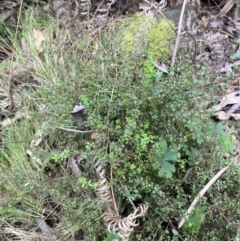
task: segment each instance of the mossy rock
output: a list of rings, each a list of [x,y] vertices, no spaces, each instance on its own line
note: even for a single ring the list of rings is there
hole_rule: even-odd
[[[158,20],[150,15],[145,15],[135,14],[132,18],[127,18],[123,24],[124,25],[122,29],[121,35],[122,41],[122,50],[126,54],[132,56],[137,56],[143,52],[147,51],[154,59],[165,59],[169,58],[171,52],[169,48],[169,44],[170,40],[174,35],[174,31],[167,21],[163,19]]]

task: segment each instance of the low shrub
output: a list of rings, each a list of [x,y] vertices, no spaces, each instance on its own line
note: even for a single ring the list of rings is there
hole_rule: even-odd
[[[231,168],[209,191],[182,228],[178,230],[178,223],[194,198],[202,188],[216,172],[228,164],[229,160],[225,154],[233,150],[232,138],[227,133],[225,124],[213,122],[210,118],[212,111],[206,108],[207,104],[211,99],[217,85],[211,84],[210,75],[202,66],[193,65],[185,56],[185,62],[169,68],[167,74],[157,70],[153,63],[155,56],[144,47],[132,57],[125,55],[120,46],[118,34],[99,31],[84,50],[77,43],[72,47],[64,30],[56,28],[55,36],[65,35],[66,43],[60,42],[52,36],[44,40],[41,52],[33,51],[29,65],[31,76],[40,85],[29,93],[30,102],[26,99],[32,118],[28,126],[23,126],[28,120],[19,120],[18,125],[11,125],[2,131],[4,148],[1,148],[1,180],[0,184],[1,190],[8,190],[11,185],[20,189],[19,196],[28,187],[26,194],[32,199],[28,214],[36,212],[41,213],[54,228],[64,228],[73,234],[79,230],[83,231],[85,240],[113,240],[101,218],[105,204],[100,201],[96,194],[98,179],[94,166],[96,161],[101,164],[112,187],[120,216],[124,217],[131,213],[134,206],[145,202],[149,204],[148,214],[142,218],[129,239],[131,240],[232,240],[236,234],[237,229],[232,220],[236,220],[239,213],[238,181],[238,167]],[[84,128],[94,132],[82,134],[60,130],[60,126],[71,127],[75,124],[69,113],[77,102],[84,104]],[[36,133],[41,133],[41,141],[35,146],[34,155],[44,161],[41,165],[36,164],[26,153],[33,139],[38,137]],[[81,177],[74,176],[69,164],[70,157],[77,157]],[[0,211],[6,221],[12,223],[7,206]],[[28,25],[28,32],[34,30],[41,31],[42,25],[34,21],[34,26]],[[20,203],[12,203],[26,208],[26,200],[22,199]],[[27,38],[32,37],[24,33],[24,27],[21,33]],[[13,132],[19,132],[19,136],[13,137]],[[25,136],[28,141],[20,143]],[[32,222],[25,229],[33,227]],[[25,58],[21,64],[27,63]],[[18,154],[22,162],[18,162]]]

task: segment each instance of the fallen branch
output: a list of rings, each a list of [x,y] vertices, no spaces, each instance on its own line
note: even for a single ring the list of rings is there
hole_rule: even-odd
[[[182,27],[183,18],[185,10],[187,0],[184,0],[181,13],[179,21],[178,29],[177,34],[174,50],[172,58],[172,66],[174,66],[176,59],[177,52],[180,40],[182,33],[181,31]]]
[[[64,127],[57,127],[57,129],[63,130],[71,132],[82,133],[82,134],[91,133],[95,131],[93,130],[82,131],[80,130],[72,129]]]
[[[220,170],[206,185],[199,193],[195,198],[191,204],[183,218],[181,220],[179,224],[178,228],[181,228],[190,215],[197,204],[207,191],[220,177],[236,160],[239,156],[239,154],[228,166]]]

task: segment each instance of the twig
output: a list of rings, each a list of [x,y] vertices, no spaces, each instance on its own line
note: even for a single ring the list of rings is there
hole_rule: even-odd
[[[220,177],[236,160],[239,156],[239,154],[229,165],[219,171],[204,187],[195,198],[191,204],[183,218],[181,220],[179,224],[178,228],[181,228],[190,215],[197,204],[207,191]]]
[[[184,0],[181,13],[179,21],[178,29],[177,34],[175,45],[175,46],[172,58],[172,66],[174,66],[176,59],[177,52],[181,36],[182,33],[181,33],[183,18],[185,10],[185,8],[187,0]]]
[[[120,181],[122,187],[126,192],[127,193],[127,197],[133,208],[134,209],[136,209],[136,207],[132,201],[130,197],[130,193],[128,189],[127,185],[123,185]]]
[[[119,217],[118,209],[117,207],[115,198],[114,193],[112,182],[113,179],[112,174],[112,165],[110,169],[111,179],[110,188],[112,197],[112,201],[116,212]],[[111,94],[111,96],[109,104],[112,102],[114,92],[114,88],[113,87]],[[109,118],[110,106],[108,109],[108,118],[107,123],[108,121],[107,125],[109,126]],[[108,138],[110,135],[108,130],[108,132]],[[109,138],[108,141],[109,143]]]
[[[92,24],[96,15],[98,11],[101,7],[104,2],[104,0],[102,0],[95,11],[92,17],[90,24]],[[107,11],[107,13],[108,13],[108,12]]]
[[[112,201],[116,212],[119,217],[118,207],[117,209],[117,207],[115,198],[113,189],[112,180],[113,180],[112,173],[112,165],[110,169],[111,178],[110,189],[111,189]]]
[[[64,127],[57,127],[57,129],[63,130],[71,132],[82,133],[82,134],[91,133],[95,131],[93,130],[82,131],[80,130],[72,129]]]

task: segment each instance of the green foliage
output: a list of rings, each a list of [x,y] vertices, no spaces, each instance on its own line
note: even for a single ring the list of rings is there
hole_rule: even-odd
[[[13,45],[14,34],[13,29],[10,28],[6,26],[4,22],[0,21],[0,42],[4,44],[6,48],[12,49]]]
[[[53,154],[52,159],[56,162],[62,161],[71,156],[72,154],[69,150],[65,150],[59,153],[54,153],[54,156]]]
[[[104,31],[98,33],[87,47],[85,37],[72,46],[68,40],[68,34],[56,26],[52,27],[50,22],[41,22],[32,14],[28,13],[29,21],[23,24],[22,33],[31,51],[31,75],[42,84],[28,96],[31,101],[26,103],[33,114],[31,120],[21,120],[3,131],[3,146],[0,153],[1,183],[0,188],[17,194],[12,197],[9,205],[0,212],[7,221],[27,219],[26,213],[39,213],[55,220],[54,225],[65,228],[72,233],[80,229],[84,230],[85,240],[113,240],[113,236],[107,233],[107,229],[101,219],[105,205],[97,198],[95,191],[99,187],[94,165],[97,160],[104,167],[106,176],[113,189],[119,213],[123,217],[132,212],[132,206],[147,201],[151,206],[131,237],[132,240],[223,240],[227,231],[232,238],[236,233],[236,228],[227,224],[225,210],[231,209],[233,218],[240,213],[240,202],[238,196],[239,179],[237,167],[230,170],[209,190],[206,201],[198,207],[181,231],[175,227],[192,200],[212,176],[228,162],[224,154],[232,150],[233,144],[224,124],[211,122],[210,118],[212,111],[206,109],[206,105],[211,99],[216,87],[211,85],[209,73],[203,67],[193,65],[186,57],[185,62],[169,69],[167,74],[161,72],[154,67],[153,60],[160,57],[156,53],[166,54],[166,49],[162,48],[169,39],[159,34],[166,27],[162,21],[159,23],[149,20],[153,27],[136,46],[132,42],[136,33],[136,26],[141,25],[142,18],[130,25],[125,39],[119,39],[119,33],[114,33],[110,36]],[[75,126],[70,113],[75,104],[80,101],[84,104],[85,130],[95,130],[96,136],[58,130],[57,126]],[[43,140],[34,150],[34,154],[43,159],[43,163],[40,167],[26,153],[32,141],[39,131],[44,133]],[[43,52],[39,54],[32,40],[33,28],[42,32],[47,25],[50,33],[42,45]],[[68,161],[76,153],[80,176],[74,175]],[[47,197],[51,197],[53,203],[62,210],[57,215],[59,219],[53,215],[57,212],[47,201]],[[126,55],[126,51],[120,51],[125,42],[127,50],[138,56],[137,60]],[[31,219],[24,228],[28,230],[36,225]],[[25,67],[27,61],[24,55],[17,63]],[[158,44],[163,37],[166,42]],[[121,40],[123,45],[118,49]],[[120,34],[126,33],[124,28]],[[55,40],[52,35],[59,36]],[[218,218],[215,213],[221,214]],[[158,30],[160,23],[162,29]]]
[[[131,55],[136,56],[141,53],[146,46],[150,55],[154,56],[155,59],[167,59],[170,53],[169,48],[169,40],[174,36],[174,31],[171,27],[167,21],[162,19],[159,21],[152,16],[148,15],[142,15],[136,14],[130,19],[126,18],[123,23],[123,26],[119,27],[124,29],[121,34],[122,42],[122,50],[128,54],[131,53]]]
[[[2,140],[0,151],[0,201],[0,215],[6,222],[13,223],[17,220],[26,220],[26,222],[22,222],[19,227],[27,230],[33,227],[34,218],[33,217],[33,213],[37,213],[39,209],[38,204],[38,200],[35,198],[41,193],[37,191],[40,186],[38,179],[39,178],[38,173],[36,176],[36,171],[29,161],[26,151],[29,147],[31,138],[33,134],[34,124],[26,120],[24,120],[17,124],[18,125],[13,124],[1,133],[1,142]],[[6,204],[3,196],[6,196],[7,202]]]
[[[211,125],[208,133],[212,139],[216,140],[217,144],[221,149],[223,151],[227,152],[231,152],[233,151],[235,147],[232,138],[231,140],[231,136],[227,134],[226,129],[226,125],[220,122],[220,123],[217,124],[211,123]]]
[[[144,227],[150,240],[168,240],[172,232],[167,232],[163,235],[164,226],[159,227],[159,223],[169,220],[169,217],[180,218],[191,198],[195,197],[209,178],[215,175],[214,167],[224,165],[225,161],[223,154],[232,150],[233,145],[224,125],[213,123],[210,119],[211,111],[205,109],[206,101],[211,98],[211,94],[214,90],[214,86],[206,91],[204,86],[209,84],[209,79],[206,71],[201,67],[190,68],[188,64],[169,70],[169,74],[162,74],[161,79],[156,79],[156,70],[153,65],[151,58],[139,58],[137,62],[126,65],[124,57],[113,59],[111,53],[105,55],[103,62],[105,67],[105,72],[103,77],[100,67],[96,68],[96,61],[93,69],[89,70],[93,74],[87,78],[82,78],[84,88],[81,100],[85,104],[86,122],[86,127],[94,130],[102,135],[93,143],[88,143],[88,150],[106,163],[110,164],[114,171],[113,183],[120,188],[115,189],[117,202],[125,206],[124,202],[125,198],[135,202],[142,200],[149,202],[151,207],[144,223]],[[189,226],[189,229],[185,229],[178,235],[191,236],[197,238],[202,237],[204,228],[203,222],[195,223],[201,218],[197,216]],[[189,175],[187,182],[188,189],[185,189],[182,181],[189,169]],[[207,215],[210,220],[212,213],[211,204],[206,203]],[[136,233],[134,237],[139,241],[147,238]],[[201,166],[202,160],[206,160],[205,167]],[[123,182],[127,189],[121,188]],[[217,194],[221,196],[221,191]]]
[[[202,223],[204,215],[205,208],[200,206],[197,206],[194,210],[192,214],[189,216],[184,225],[185,229],[187,229],[192,235],[196,235],[198,233]]]
[[[168,147],[166,141],[162,140],[159,144],[157,143],[155,147],[156,149],[156,160],[157,164],[160,166],[159,174],[157,174],[161,177],[165,176],[170,179],[175,171],[175,167],[173,163],[177,161],[178,160],[177,155],[174,150]]]
[[[229,57],[233,60],[235,60],[240,58],[240,51],[238,50],[237,49],[236,53],[235,53]]]
[[[81,187],[86,190],[89,189],[91,189],[96,190],[99,185],[97,184],[99,183],[92,183],[91,180],[88,180],[84,177],[80,177],[79,180]]]
[[[107,238],[106,237],[105,241],[113,241],[117,240],[116,234],[115,236],[113,233],[108,233]]]
[[[230,56],[230,59],[235,60],[240,58],[240,52],[238,49],[235,53]],[[240,39],[237,39],[236,42],[238,45],[240,43]]]
[[[164,57],[165,56],[169,56],[170,52],[168,48],[170,39],[172,38],[175,32],[170,26],[168,21],[164,20],[162,20],[158,23],[153,25],[153,26],[150,30],[149,35],[148,37],[150,41],[149,48],[149,52],[154,55],[155,58],[159,59],[163,59]]]

